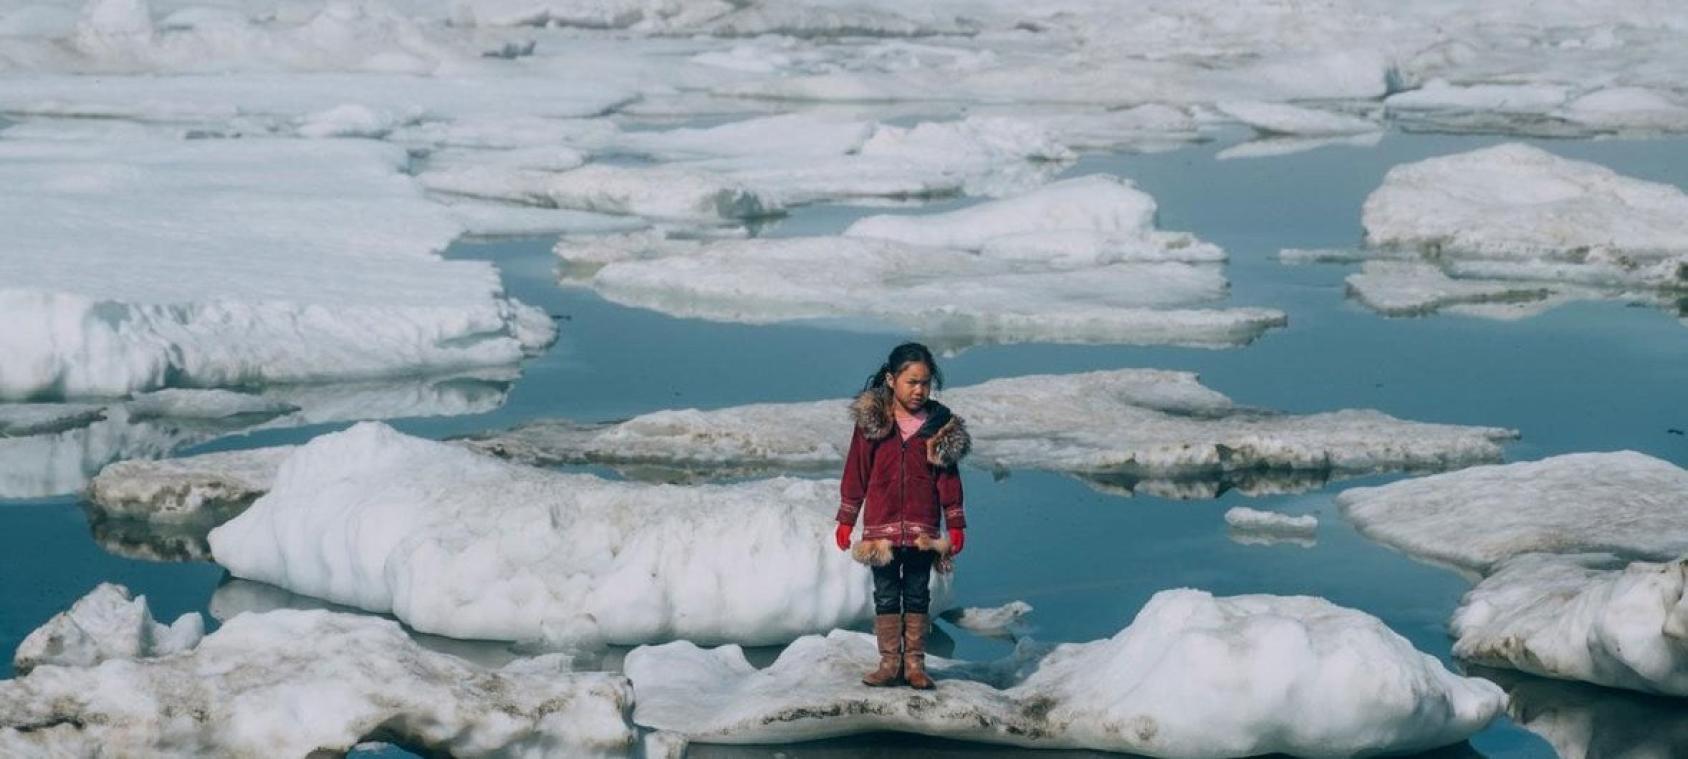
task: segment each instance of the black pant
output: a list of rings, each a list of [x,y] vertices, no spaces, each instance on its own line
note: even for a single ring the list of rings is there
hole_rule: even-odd
[[[927,614],[930,603],[930,572],[938,553],[911,547],[893,548],[892,559],[887,565],[872,568],[874,587],[873,597],[876,614],[895,614],[900,613]]]

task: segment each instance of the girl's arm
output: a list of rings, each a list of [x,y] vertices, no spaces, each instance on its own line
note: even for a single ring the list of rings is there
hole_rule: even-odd
[[[937,469],[937,486],[939,502],[947,529],[958,530],[965,529],[966,525],[963,504],[963,489],[958,467],[953,465]]]
[[[866,496],[871,463],[869,455],[870,446],[858,427],[853,429],[851,443],[846,459],[840,485],[841,500],[836,519],[841,524],[854,526]]]

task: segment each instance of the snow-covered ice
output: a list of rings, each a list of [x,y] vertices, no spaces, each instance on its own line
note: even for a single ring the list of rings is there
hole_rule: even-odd
[[[868,571],[830,543],[837,500],[837,481],[778,479],[714,486],[682,487],[624,483],[506,463],[451,444],[404,436],[377,422],[311,440],[283,461],[273,490],[209,535],[214,558],[236,575],[370,611],[389,612],[417,630],[454,637],[578,644],[633,644],[674,639],[769,644],[854,623],[870,616]],[[939,610],[947,604],[949,575],[939,575],[933,585]]]
[[[1224,252],[1189,235],[1153,229],[1154,200],[1117,180],[1095,177],[1058,183],[1020,196],[936,216],[870,217],[851,226],[846,236],[686,241],[648,234],[560,241],[556,252],[567,262],[563,282],[588,286],[614,301],[685,317],[755,323],[808,319],[863,318],[915,329],[927,337],[961,343],[1038,341],[1229,346],[1245,343],[1286,321],[1283,313],[1267,308],[1205,308],[1225,297],[1228,286],[1219,264]]]
[[[1683,604],[1688,564],[1680,560],[1663,563],[1627,562],[1606,554],[1536,554],[1520,555],[1495,565],[1492,573],[1465,595],[1451,622],[1455,656],[1483,665],[1514,668],[1534,674],[1675,696],[1688,696],[1688,605]]]
[[[722,222],[770,215],[781,210],[779,202],[727,176],[707,171],[667,166],[629,166],[594,164],[567,171],[550,171],[523,168],[461,167],[425,172],[417,177],[420,184],[433,192],[520,203],[541,207],[689,222]]]
[[[1202,479],[1270,470],[1311,470],[1339,476],[1381,471],[1446,468],[1500,460],[1501,444],[1517,435],[1506,429],[1428,424],[1400,420],[1372,410],[1347,410],[1307,415],[1290,415],[1240,407],[1187,372],[1125,369],[1065,375],[1033,375],[999,379],[943,392],[942,400],[969,422],[974,441],[972,464],[993,469],[1048,469],[1104,479],[1128,476],[1150,480]],[[628,470],[725,470],[732,473],[829,471],[841,463],[849,432],[842,400],[782,404],[759,404],[706,411],[692,409],[657,411],[611,425],[589,425],[560,421],[540,422],[504,433],[475,437],[470,446],[532,464],[583,463],[605,464]]]
[[[753,668],[737,645],[708,650],[686,641],[636,649],[624,663],[636,695],[635,721],[643,726],[676,732],[702,743],[772,743],[892,730],[974,741],[1051,748],[1086,748],[1165,757],[1240,756],[1279,752],[1303,756],[1403,753],[1459,742],[1487,725],[1506,704],[1500,688],[1484,680],[1456,676],[1373,617],[1311,597],[1241,596],[1221,599],[1196,590],[1171,590],[1152,597],[1133,623],[1111,639],[1045,648],[1022,643],[1014,655],[997,662],[975,664],[928,658],[939,688],[929,693],[861,687],[856,680],[876,660],[871,635],[841,631],[798,639],[768,668]]]
[[[1660,286],[1684,283],[1681,267],[1688,255],[1688,194],[1671,185],[1630,178],[1593,163],[1562,158],[1539,148],[1513,143],[1395,166],[1365,202],[1363,216],[1368,242],[1374,246],[1429,250],[1441,257],[1557,262],[1564,264],[1608,264],[1649,271]],[[1674,260],[1677,267],[1659,266]]]
[[[1503,559],[1530,552],[1612,552],[1627,558],[1666,561],[1688,553],[1688,535],[1678,528],[1688,516],[1688,471],[1660,459],[1631,451],[1569,454],[1528,462],[1476,467],[1373,487],[1348,489],[1335,498],[1342,512],[1367,536],[1418,557],[1481,574]]]
[[[368,377],[514,363],[554,339],[555,327],[542,312],[507,298],[492,264],[443,260],[437,255],[463,229],[440,213],[400,171],[406,158],[399,148],[361,141],[241,140],[111,142],[0,140],[0,203],[9,238],[0,251],[0,313],[22,328],[0,331],[0,398],[124,394],[176,385],[226,385]],[[120,195],[120,205],[100,202]]]
[[[70,610],[56,615],[22,641],[13,659],[14,672],[21,676],[40,666],[88,667],[110,659],[133,659],[165,656],[191,649],[199,643],[204,633],[204,622],[198,613],[184,614],[169,626],[155,622],[143,596],[133,597],[125,586],[103,583],[74,604]]]
[[[179,458],[121,461],[105,467],[90,483],[89,498],[105,515],[161,523],[205,523],[207,529],[241,512],[272,486],[281,463],[294,450],[294,446],[278,446],[254,449],[211,453]]]
[[[413,748],[457,756],[628,756],[637,738],[628,716],[632,692],[625,678],[607,673],[572,673],[566,655],[537,656],[492,669],[418,647],[398,624],[386,619],[322,611],[281,611],[233,617],[189,651],[153,658],[108,660],[97,666],[39,666],[26,676],[0,682],[0,752],[10,756],[195,755],[302,757],[344,752],[366,739],[391,740]]]
[[[1231,101],[1217,103],[1218,109],[1226,115],[1263,133],[1273,135],[1297,135],[1310,137],[1350,135],[1381,131],[1382,125],[1372,120],[1346,114],[1305,108],[1282,103],[1269,103],[1254,101]]]

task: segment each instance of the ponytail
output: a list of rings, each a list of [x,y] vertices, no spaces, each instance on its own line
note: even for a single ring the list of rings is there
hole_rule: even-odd
[[[921,343],[909,342],[895,346],[882,366],[868,378],[864,385],[864,391],[871,391],[887,386],[887,376],[898,374],[910,364],[917,363],[925,364],[931,374],[933,389],[941,389],[943,385],[942,373],[928,348]]]

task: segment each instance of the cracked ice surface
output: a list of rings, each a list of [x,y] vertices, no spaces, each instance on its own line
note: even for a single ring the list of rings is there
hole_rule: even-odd
[[[1476,573],[1485,573],[1499,561],[1528,552],[1612,552],[1632,559],[1669,560],[1688,552],[1688,538],[1678,528],[1688,516],[1688,471],[1669,462],[1631,451],[1561,455],[1537,461],[1476,467],[1373,487],[1346,490],[1335,499],[1342,512],[1367,536],[1413,555]]]
[[[303,757],[342,752],[372,736],[451,756],[627,756],[637,737],[627,718],[632,693],[625,678],[607,673],[572,673],[565,654],[524,659],[494,670],[421,648],[390,620],[334,612],[282,610],[236,616],[186,650],[143,658],[110,658],[97,666],[41,665],[18,679],[0,681],[0,752],[10,756],[199,755]]]
[[[769,644],[858,622],[870,614],[868,571],[832,546],[837,482],[776,479],[729,485],[684,487],[631,484],[510,464],[453,445],[408,437],[378,423],[363,423],[344,432],[321,436],[292,453],[280,468],[274,489],[209,536],[214,558],[237,576],[371,611],[389,612],[417,630],[454,637],[548,642],[563,645],[596,643],[631,644],[676,639]],[[941,610],[948,596],[948,575],[937,575],[934,601]]]
[[[0,398],[122,394],[176,385],[227,385],[356,378],[514,363],[554,339],[555,328],[541,311],[508,299],[492,264],[443,260],[437,255],[462,229],[439,214],[400,172],[405,154],[395,147],[363,142],[312,143],[254,139],[175,142],[0,141],[0,210],[8,230],[8,244],[0,249],[0,311],[21,328],[0,331]],[[96,199],[123,196],[120,204],[98,203]]]
[[[870,635],[842,631],[800,638],[766,669],[753,668],[736,645],[707,650],[685,641],[636,649],[624,663],[636,695],[635,721],[643,726],[676,732],[703,743],[775,743],[892,730],[974,741],[1049,748],[1089,748],[1165,757],[1242,756],[1279,752],[1304,756],[1339,756],[1416,751],[1457,742],[1485,727],[1506,704],[1500,688],[1485,680],[1456,676],[1369,615],[1310,597],[1246,596],[1223,598],[1188,589],[1161,592],[1151,599],[1132,624],[1110,639],[1045,648],[1023,643],[1007,660],[976,664],[928,658],[939,688],[931,693],[867,688],[856,681],[877,659]]]
[[[1627,562],[1605,554],[1526,554],[1504,561],[1463,597],[1451,623],[1455,655],[1482,665],[1517,669],[1528,673],[1675,696],[1688,695],[1688,606],[1683,603],[1688,567],[1681,559],[1665,563]]]

